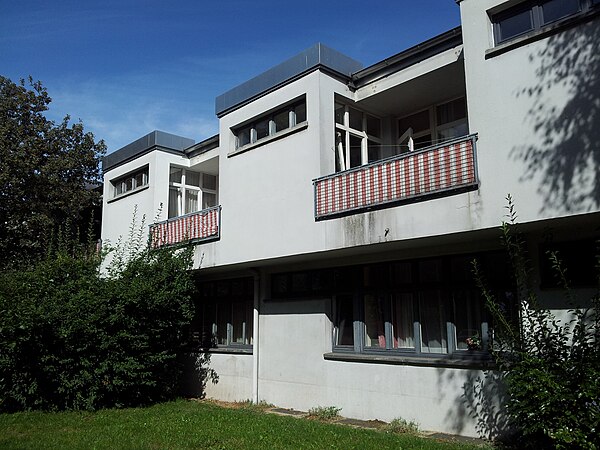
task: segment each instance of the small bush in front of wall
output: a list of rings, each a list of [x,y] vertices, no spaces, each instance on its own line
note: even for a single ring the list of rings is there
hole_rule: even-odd
[[[340,408],[333,406],[319,406],[314,408],[311,408],[308,412],[309,417],[317,420],[326,421],[330,421],[334,420],[339,417]]]
[[[526,253],[526,240],[518,231],[512,198],[508,196],[508,221],[502,224],[502,240],[510,260],[516,287],[516,303],[514,311],[518,313],[518,319],[512,317],[507,306],[497,300],[474,261],[475,276],[493,319],[494,331],[491,352],[504,378],[508,393],[507,411],[513,426],[517,431],[518,448],[600,449],[600,254],[597,258],[599,287],[586,308],[578,306],[568,280],[568,273],[561,263],[560,254],[552,252],[547,255],[553,267],[557,280],[564,290],[571,318],[567,323],[562,322],[548,309],[541,306],[531,283],[531,265]]]
[[[400,434],[416,434],[420,431],[418,423],[414,421],[409,421],[405,419],[401,418],[396,418],[386,425],[382,427],[382,431],[389,433]]]

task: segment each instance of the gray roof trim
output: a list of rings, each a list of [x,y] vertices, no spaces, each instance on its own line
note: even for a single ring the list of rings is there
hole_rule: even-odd
[[[184,153],[189,157],[191,157],[199,155],[214,149],[218,147],[220,142],[218,133],[217,135],[208,138],[189,147],[184,150]]]
[[[148,134],[117,150],[103,157],[102,162],[103,173],[105,173],[152,150],[159,150],[172,153],[183,154],[185,149],[193,145],[195,140],[156,130]]]
[[[462,44],[462,28],[459,26],[412,47],[382,61],[359,71],[355,72],[352,76],[354,87],[359,88],[369,83],[427,59],[438,54]]]
[[[332,72],[343,76],[349,79],[353,73],[363,68],[361,63],[320,43],[318,43],[308,49],[232,89],[217,97],[215,101],[215,111],[217,116],[221,117],[252,100],[305,74],[319,68],[327,69]]]

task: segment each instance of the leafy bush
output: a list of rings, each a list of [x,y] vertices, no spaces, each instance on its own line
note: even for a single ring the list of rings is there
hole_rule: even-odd
[[[195,288],[189,272],[191,257],[190,250],[150,250],[146,247],[130,252],[128,260],[108,270],[110,276],[100,277],[100,270],[105,256],[80,247],[59,246],[40,261],[29,266],[0,273],[0,411],[82,409],[147,404],[175,397],[181,373],[181,361],[177,358],[186,340],[186,332],[193,315],[192,293]]]
[[[383,431],[388,433],[403,434],[407,433],[410,434],[415,434],[419,432],[419,426],[417,422],[413,421],[409,421],[405,419],[401,418],[396,418],[382,428]]]
[[[340,408],[333,406],[317,406],[319,407],[312,408],[308,411],[308,415],[312,418],[323,421],[330,421],[335,419],[339,417]]]
[[[530,263],[526,254],[524,238],[519,234],[512,199],[508,196],[509,223],[502,223],[502,240],[511,262],[517,290],[517,309],[520,319],[513,320],[503,305],[498,302],[485,283],[483,275],[475,263],[475,275],[493,317],[495,331],[492,351],[499,368],[503,372],[509,395],[507,407],[512,424],[521,433],[519,447],[544,448],[576,448],[595,449],[600,448],[600,307],[598,291],[591,301],[591,307],[585,308],[577,306],[569,284],[566,270],[560,262],[560,255],[556,253],[548,254],[558,280],[564,288],[572,319],[566,323],[559,322],[552,312],[540,306],[535,293],[531,286]]]

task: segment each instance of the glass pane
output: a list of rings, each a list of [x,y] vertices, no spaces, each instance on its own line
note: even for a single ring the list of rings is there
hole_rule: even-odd
[[[169,181],[173,183],[181,183],[182,173],[182,169],[172,167],[170,171],[170,176]]]
[[[356,167],[362,165],[362,139],[352,135],[350,135],[350,167],[346,167],[349,168]]]
[[[381,159],[382,159],[381,152],[381,144],[378,143],[370,140],[368,140],[368,161],[371,162],[377,161]]]
[[[185,208],[185,213],[191,213],[199,210],[198,205],[198,195],[199,191],[187,189],[186,191]]]
[[[303,102],[294,107],[295,117],[295,124],[301,123],[307,120],[306,111],[306,104],[307,103]]]
[[[429,110],[425,110],[400,119],[399,122],[399,135],[401,136],[408,128],[412,128],[414,133],[418,133],[424,131],[429,130],[430,127]]]
[[[257,140],[265,137],[269,135],[269,121],[268,119],[264,119],[256,123],[255,127]]]
[[[468,127],[466,121],[465,121],[444,129],[438,130],[438,142],[443,142],[457,137],[466,136],[468,133]]]
[[[447,353],[447,329],[442,294],[440,290],[419,292],[419,320],[421,328],[421,351],[424,353]]]
[[[245,127],[247,128],[240,129],[237,133],[237,147],[241,147],[250,143],[250,127]]]
[[[202,203],[203,201],[202,209],[204,209],[212,207],[217,205],[217,198],[216,194],[203,192],[202,197]]]
[[[200,187],[200,172],[186,171],[185,175],[185,184],[191,186]]]
[[[335,106],[335,122],[343,125],[344,123],[344,118],[345,106],[341,104],[336,103]]]
[[[517,36],[533,29],[532,14],[530,9],[525,9],[523,11],[512,13],[507,17],[498,21],[497,26],[499,31],[500,42],[516,36]]]
[[[481,302],[476,292],[468,290],[457,290],[452,293],[452,297],[454,314],[454,321],[456,329],[456,348],[459,350],[482,350],[482,339],[481,332],[482,314]]]
[[[144,186],[146,183],[147,176],[146,178],[145,173],[146,172],[140,172],[135,175],[135,186],[138,187]]]
[[[431,259],[429,260],[423,260],[419,261],[418,265],[419,275],[419,280],[422,282],[438,282],[442,280],[442,259]]]
[[[394,348],[414,348],[414,332],[413,297],[412,293],[403,293],[401,294],[396,294],[392,300],[392,319],[393,345]]]
[[[384,301],[382,298],[370,295],[365,295],[364,300],[365,333],[365,347],[386,348],[385,333],[384,308]]]
[[[374,137],[381,137],[381,123],[380,119],[373,116],[367,115],[367,134],[368,134]]]
[[[134,178],[131,176],[124,180],[125,184],[124,192],[130,191],[134,188],[133,187]]]
[[[228,325],[231,320],[231,304],[227,301],[222,301],[217,304],[216,325],[216,339],[218,344],[223,345],[228,345],[227,333]]]
[[[336,307],[335,316],[335,328],[336,334],[335,345],[342,346],[353,346],[354,342],[354,335],[353,331],[354,315],[353,300],[352,296],[338,296],[335,303]]]
[[[247,322],[248,324],[248,317],[247,302],[233,302],[232,319],[232,326],[233,330],[232,339],[232,343],[241,344],[249,344]]]
[[[466,102],[464,97],[459,99],[440,105],[436,108],[437,112],[437,126],[452,122],[462,119],[466,119]]]
[[[413,143],[414,147],[415,150],[427,147],[432,145],[433,144],[431,135],[429,134],[416,138],[413,139]]]
[[[549,0],[542,4],[543,24],[546,24],[560,19],[576,13],[579,11],[579,0]]]
[[[409,262],[402,262],[393,264],[392,271],[392,283],[395,285],[400,285],[408,283],[411,283],[412,279],[412,264]]]
[[[214,175],[207,174],[203,174],[203,176],[202,187],[206,189],[216,190],[217,186],[217,177]]]
[[[362,123],[363,113],[360,111],[353,108],[349,108],[349,124],[350,128],[351,128],[362,131],[363,127]]]
[[[180,190],[176,187],[169,187],[169,192],[168,216],[170,218],[179,216],[179,194]]]
[[[289,128],[290,124],[289,121],[289,117],[290,113],[287,109],[283,111],[275,114],[273,118],[273,120],[275,128],[275,132],[283,130]]]

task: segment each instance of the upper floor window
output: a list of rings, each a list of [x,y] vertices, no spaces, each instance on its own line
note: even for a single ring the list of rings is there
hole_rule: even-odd
[[[373,115],[359,110],[349,105],[335,102],[335,114],[336,170],[342,171],[378,160],[382,158],[381,150],[382,146],[381,119]]]
[[[468,134],[466,99],[462,97],[451,101],[432,106],[428,108],[401,118],[398,121],[398,134],[400,137],[398,141],[402,152],[427,147],[441,142]]]
[[[113,192],[113,197],[116,197],[126,193],[148,185],[148,165],[124,176],[115,179],[111,181]]]
[[[169,185],[169,194],[168,217],[171,218],[205,209],[217,205],[217,177],[214,175],[198,172],[172,166],[170,170]]]
[[[281,107],[267,114],[258,117],[254,119],[249,123],[232,130],[236,138],[236,149],[255,143],[260,140],[277,134],[283,131],[294,127],[306,121],[306,100],[304,96],[303,98]]]
[[[600,0],[537,0],[533,1],[526,1],[500,12],[496,13],[491,16],[491,20],[493,25],[494,39],[496,45],[497,45],[535,30],[540,30],[549,25],[589,10],[599,4]]]

